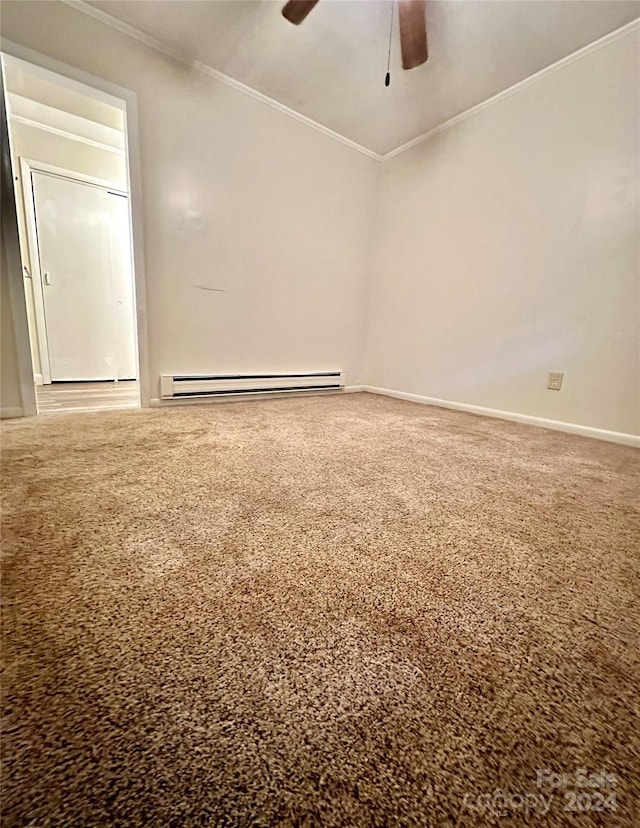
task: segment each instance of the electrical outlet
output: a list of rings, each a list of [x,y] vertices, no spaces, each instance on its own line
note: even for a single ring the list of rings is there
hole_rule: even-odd
[[[547,389],[560,391],[561,389],[563,378],[563,373],[553,372],[548,374],[548,380]]]

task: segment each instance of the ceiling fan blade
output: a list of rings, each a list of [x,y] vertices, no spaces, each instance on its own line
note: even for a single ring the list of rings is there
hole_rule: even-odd
[[[426,30],[425,0],[399,0],[399,23],[403,69],[412,69],[426,62],[428,57]]]
[[[295,25],[302,23],[318,2],[318,0],[289,0],[282,9],[282,15],[290,22]]]

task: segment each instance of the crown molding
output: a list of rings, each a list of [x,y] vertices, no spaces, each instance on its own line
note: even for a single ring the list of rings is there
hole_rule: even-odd
[[[536,83],[542,79],[600,49],[640,28],[640,17],[555,62],[480,103],[464,111],[400,146],[379,157],[382,162],[386,161],[426,141],[430,138],[471,117],[527,87]]]
[[[464,111],[386,153],[380,154],[354,142],[344,136],[280,103],[266,95],[199,61],[189,62],[165,43],[122,21],[105,12],[90,5],[83,0],[63,0],[65,4],[91,17],[153,49],[162,53],[266,105],[379,162],[387,161],[484,110],[595,51],[640,28],[640,17],[583,47]]]
[[[381,161],[381,155],[355,142],[260,92],[246,85],[200,61],[189,62],[181,55],[161,40],[157,39],[101,10],[96,8],[81,0],[63,0],[65,4],[88,16],[93,18],[145,45],[170,57],[175,60],[272,108],[376,161]]]

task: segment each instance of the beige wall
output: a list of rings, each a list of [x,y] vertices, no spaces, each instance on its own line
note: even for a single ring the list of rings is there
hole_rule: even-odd
[[[16,211],[9,150],[4,91],[0,87],[0,133],[1,141],[0,164],[0,361],[0,417],[5,418],[28,415],[36,412],[35,390],[28,351],[29,345],[27,317],[23,298],[22,279]]]
[[[0,247],[0,416],[14,416],[21,415],[23,406],[18,369],[18,359],[12,314],[7,257],[6,252],[5,235],[3,229]]]
[[[43,162],[83,174],[108,180],[125,190],[127,189],[126,165],[124,156],[68,138],[54,134],[30,125],[10,122],[10,129],[13,155]]]
[[[348,379],[425,396],[627,433],[639,434],[638,117],[637,33],[633,33],[541,77],[381,166],[306,126],[59,3],[3,3],[2,33],[9,39],[136,91],[139,104],[151,384],[156,397],[159,373],[343,367]],[[560,393],[545,390],[548,371],[565,371],[565,385]],[[368,261],[373,228],[373,277],[368,284]],[[363,365],[366,316],[369,320],[366,371]]]
[[[58,2],[3,3],[2,33],[6,38],[135,91],[138,97],[143,194],[151,395],[157,398],[160,373],[344,368],[349,384],[362,380],[368,234],[377,172],[376,162],[258,101],[171,59]]]
[[[382,174],[370,314],[367,383],[429,397],[634,434],[640,433],[639,307],[640,303],[638,182],[639,178],[639,75],[638,32],[634,31],[533,82],[386,163]],[[566,372],[562,391],[546,391],[547,373]]]

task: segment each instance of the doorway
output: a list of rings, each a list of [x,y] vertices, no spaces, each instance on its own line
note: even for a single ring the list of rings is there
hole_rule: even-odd
[[[126,133],[126,103],[13,56],[2,58],[28,326],[38,413],[138,407],[140,403],[136,293]]]

